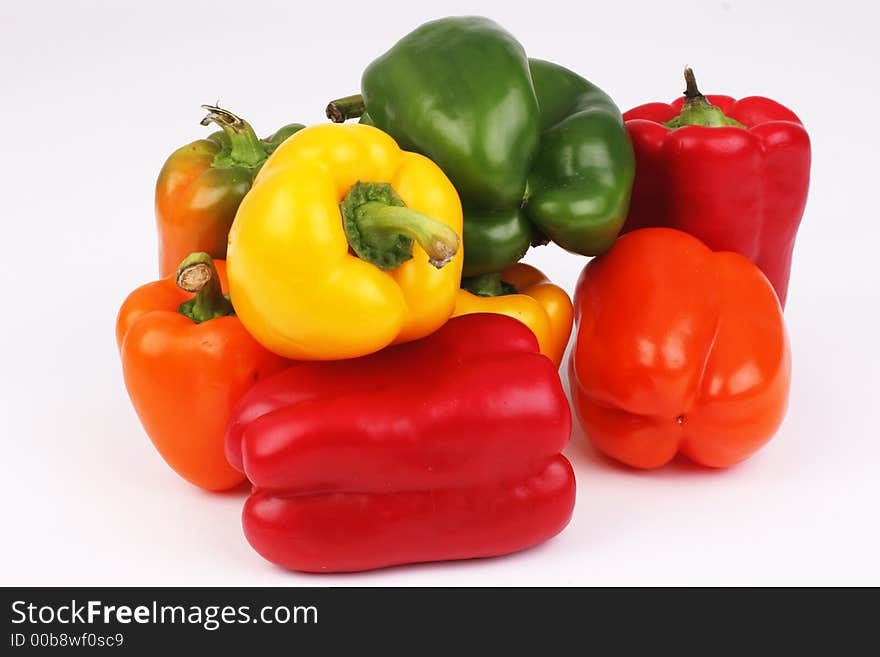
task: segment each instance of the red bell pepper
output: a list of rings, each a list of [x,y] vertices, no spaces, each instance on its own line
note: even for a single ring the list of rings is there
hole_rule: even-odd
[[[806,202],[809,184],[811,153],[809,136],[794,112],[768,98],[753,96],[738,100],[724,95],[703,96],[698,90],[691,69],[686,69],[686,95],[670,104],[649,102],[623,114],[636,156],[636,174],[625,232],[645,227],[671,227],[691,233],[714,250],[740,252],[758,265],[773,285],[783,307],[786,300],[794,242]]]
[[[700,465],[718,468],[727,467],[746,459],[771,439],[785,416],[790,386],[791,355],[781,308],[768,280],[752,262],[733,252],[713,252],[695,238],[680,231],[658,228],[634,231],[619,239],[609,251],[589,262],[581,274],[576,291],[575,308],[578,331],[570,362],[571,399],[586,435],[602,453],[636,468],[659,468],[681,453]]]
[[[268,560],[290,569],[315,572],[355,571],[413,562],[492,556],[514,552],[547,540],[565,527],[573,510],[575,485],[572,469],[560,452],[570,436],[572,416],[554,364],[539,352],[536,338],[524,324],[503,315],[477,314],[453,319],[430,337],[353,360],[301,363],[257,383],[237,404],[227,431],[227,454],[233,466],[243,470],[255,486],[242,514],[245,535],[254,548]]]

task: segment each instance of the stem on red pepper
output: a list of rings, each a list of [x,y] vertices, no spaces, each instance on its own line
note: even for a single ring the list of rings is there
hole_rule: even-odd
[[[195,293],[194,297],[180,305],[178,312],[197,323],[203,322],[219,317],[233,315],[234,309],[229,299],[223,294],[217,272],[212,257],[206,252],[197,252],[191,254],[181,262],[176,275],[176,285],[185,291]]]
[[[207,105],[201,105],[208,113],[201,121],[201,125],[208,125],[214,123],[223,129],[230,142],[230,152],[222,152],[215,157],[214,166],[243,166],[249,168],[255,168],[267,158],[267,146],[260,141],[250,124],[236,115],[217,106]]]
[[[726,116],[721,109],[711,104],[708,100],[698,89],[694,73],[690,67],[686,67],[684,71],[686,86],[684,93],[685,100],[679,115],[664,124],[671,129],[692,125],[696,126],[717,127],[733,126],[743,128],[747,127],[732,118]]]
[[[326,108],[326,114],[329,119],[335,123],[342,123],[349,119],[361,117],[365,111],[365,104],[362,95],[357,94],[331,101]]]
[[[515,286],[502,280],[500,273],[486,273],[470,277],[463,278],[461,284],[461,288],[477,296],[486,297],[500,296],[519,293]]]
[[[701,98],[705,99],[705,97],[699,90],[697,86],[695,75],[692,68],[686,67],[684,70],[684,75],[686,83],[686,88],[684,92],[685,99],[692,99]]]
[[[359,183],[352,187],[340,206],[345,232],[352,250],[361,258],[384,270],[394,269],[413,257],[413,239],[425,250],[432,265],[439,269],[451,261],[459,250],[459,237],[449,226],[407,207],[388,183]]]

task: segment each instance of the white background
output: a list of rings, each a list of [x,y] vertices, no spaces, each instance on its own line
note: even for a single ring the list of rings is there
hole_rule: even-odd
[[[3,2],[0,14],[0,223],[2,227],[0,353],[0,473],[3,527],[0,543],[0,584],[196,585],[880,584],[880,445],[878,245],[878,117],[876,12],[868,2],[538,2],[330,3],[177,2]],[[152,201],[154,178],[169,151],[206,133],[199,104],[216,101],[246,117],[264,135],[287,121],[320,122],[326,100],[358,91],[362,68],[404,34],[428,19],[463,12],[492,16],[519,37],[530,54],[572,67],[608,91],[622,108],[679,95],[683,65],[694,65],[703,92],[772,96],[797,111],[813,137],[813,182],[797,247],[786,318],[792,339],[794,370],[789,416],[773,442],[748,462],[724,472],[707,471],[681,463],[647,474],[622,469],[597,456],[577,428],[567,451],[578,477],[578,500],[572,524],[556,539],[528,552],[492,560],[404,567],[357,575],[309,576],[281,571],[253,553],[242,535],[239,516],[245,492],[211,495],[185,484],[166,467],[144,435],[124,391],[114,340],[115,313],[128,292],[157,274]],[[585,260],[546,246],[526,256],[570,291]]]

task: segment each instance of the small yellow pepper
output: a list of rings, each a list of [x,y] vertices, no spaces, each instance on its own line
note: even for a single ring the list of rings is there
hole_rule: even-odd
[[[507,291],[516,293],[505,293],[483,296],[464,289],[459,290],[453,317],[476,313],[496,313],[511,316],[526,324],[536,336],[542,353],[559,367],[571,334],[573,322],[573,310],[570,297],[563,289],[551,283],[538,269],[523,263],[519,263],[501,273],[501,281],[511,287]]]
[[[462,209],[456,190],[442,171],[426,157],[401,150],[392,138],[372,126],[326,124],[303,129],[284,142],[266,161],[238,211],[229,236],[227,267],[231,300],[242,323],[263,346],[280,355],[297,360],[329,360],[356,357],[375,352],[388,345],[423,338],[444,324],[454,310],[462,267]]]

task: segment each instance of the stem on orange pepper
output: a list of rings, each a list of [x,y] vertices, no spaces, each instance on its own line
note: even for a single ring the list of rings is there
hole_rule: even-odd
[[[267,148],[259,139],[250,124],[236,115],[217,106],[207,105],[201,105],[208,113],[201,121],[201,125],[208,125],[214,123],[223,129],[230,142],[230,151],[218,154],[215,159],[214,166],[231,166],[236,165],[254,168],[265,160],[267,156]]]
[[[234,309],[228,297],[223,294],[217,272],[212,257],[206,252],[197,252],[191,254],[181,262],[176,274],[176,284],[185,291],[195,293],[194,297],[180,305],[178,312],[198,323],[225,316],[234,315]]]

